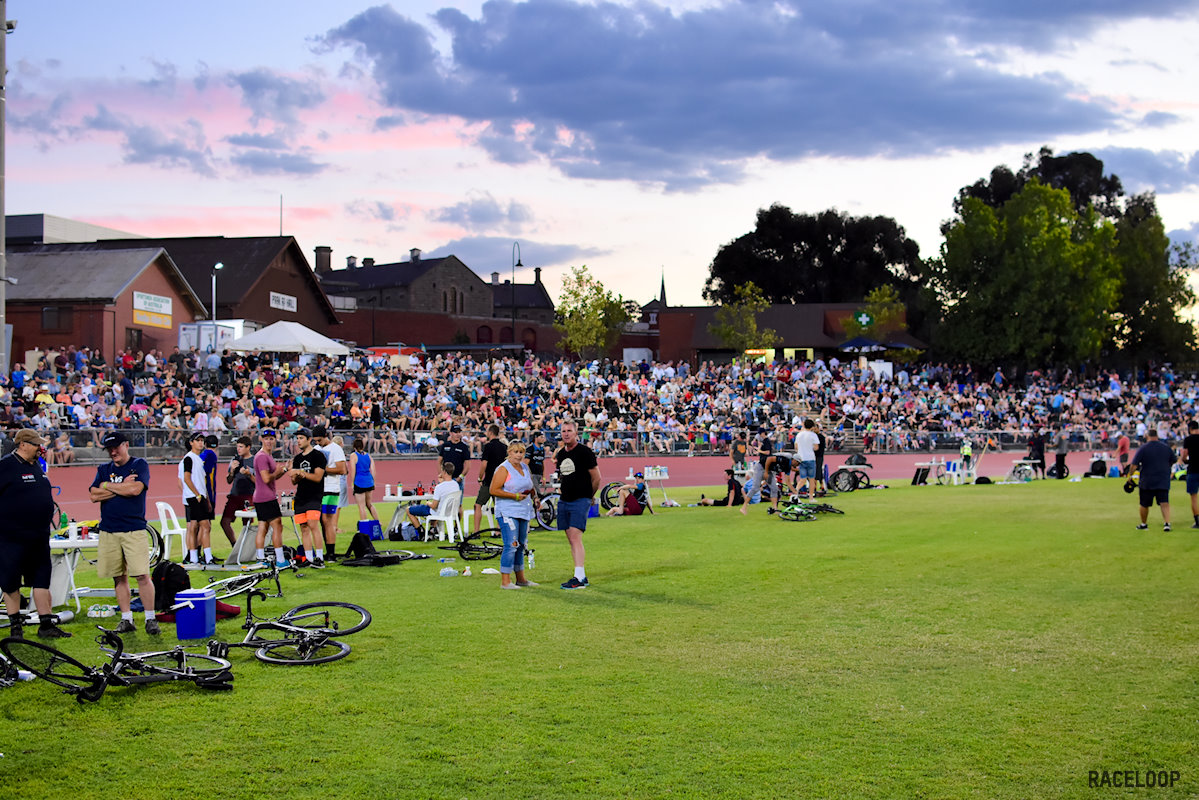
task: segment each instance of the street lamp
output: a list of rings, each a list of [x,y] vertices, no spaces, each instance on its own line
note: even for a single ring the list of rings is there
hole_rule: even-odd
[[[512,321],[512,334],[513,344],[515,345],[517,340],[516,323],[515,282],[515,268],[523,266],[520,259],[520,248],[518,242],[513,242],[513,254],[511,287]]]
[[[217,301],[217,272],[224,267],[223,262],[216,262],[213,266],[211,272],[211,294],[212,302],[210,310],[210,317],[213,327],[212,348],[214,353],[216,349],[217,339],[216,307]]]

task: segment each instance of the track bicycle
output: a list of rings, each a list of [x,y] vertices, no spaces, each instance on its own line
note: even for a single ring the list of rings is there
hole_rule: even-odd
[[[804,500],[792,497],[782,509],[768,509],[768,513],[772,514],[777,513],[782,520],[789,521],[814,521],[818,515],[823,513],[841,515],[845,512],[829,504]]]
[[[246,597],[246,620],[241,628],[247,632],[241,642],[208,641],[208,652],[211,657],[226,658],[230,649],[236,647],[254,649],[257,660],[270,664],[290,666],[328,663],[345,657],[350,651],[350,646],[331,637],[335,635],[347,635],[360,631],[369,625],[372,618],[366,608],[353,604],[333,601],[306,603],[291,609],[276,618],[264,618],[255,616],[252,611],[253,598],[266,599],[266,593],[253,589]]]
[[[619,481],[608,482],[601,490],[600,495],[600,502],[603,509],[608,511],[619,503],[619,491],[625,484]]]
[[[556,530],[557,506],[561,496],[557,491],[553,491],[539,497],[535,515],[535,520],[540,527],[545,530]]]
[[[272,561],[269,566],[259,570],[245,572],[227,578],[211,580],[204,588],[214,591],[218,601],[224,601],[249,591],[262,582],[273,580],[277,591],[273,594],[264,593],[266,597],[275,598],[282,597],[283,593],[279,577],[282,572],[289,570],[295,572],[298,577],[303,576],[293,564],[281,568]]]
[[[503,548],[502,543],[497,543],[491,540],[497,538],[502,538],[502,531],[498,528],[486,528],[469,534],[456,544],[439,546],[439,549],[455,551],[465,560],[472,561],[493,559],[501,555]]]
[[[64,693],[73,695],[79,703],[98,701],[110,685],[124,687],[163,682],[188,681],[200,688],[212,690],[231,690],[233,678],[230,662],[220,657],[188,652],[182,644],[168,650],[139,653],[125,653],[123,640],[114,631],[97,626],[101,633],[96,639],[102,650],[109,655],[109,662],[98,667],[89,667],[67,654],[41,642],[24,639],[7,638],[0,642],[0,649],[8,659],[45,680],[63,688]]]

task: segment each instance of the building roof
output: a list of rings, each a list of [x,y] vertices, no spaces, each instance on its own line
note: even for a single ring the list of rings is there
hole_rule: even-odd
[[[143,238],[136,234],[48,214],[38,214],[6,215],[5,238],[9,244],[27,244],[81,242],[105,239],[120,239]]]
[[[415,261],[409,261],[351,267],[324,272],[319,275],[320,281],[327,291],[334,294],[400,286],[407,286],[426,273],[451,260],[462,263],[456,256],[450,255],[445,257],[431,258],[420,258]]]
[[[7,274],[18,281],[7,288],[8,302],[115,302],[143,272],[157,262],[162,264],[169,279],[192,307],[191,312],[203,315],[207,309],[166,251],[160,247],[147,248],[79,251],[61,249],[49,252],[11,252],[7,254]]]
[[[531,284],[518,283],[514,285],[509,281],[498,284],[489,284],[493,294],[493,306],[497,313],[502,309],[512,310],[514,303],[517,309],[543,309],[554,310],[555,306],[543,284],[539,281]]]
[[[199,237],[111,240],[64,244],[17,245],[12,250],[19,252],[44,253],[68,250],[78,252],[128,249],[132,247],[159,247],[165,249],[191,287],[208,287],[213,265],[219,262],[223,264],[217,283],[217,304],[234,308],[261,281],[274,260],[289,248],[294,248],[294,256],[310,280],[321,307],[330,322],[338,322],[336,314],[294,238],[290,236],[258,237],[236,237],[211,236]]]

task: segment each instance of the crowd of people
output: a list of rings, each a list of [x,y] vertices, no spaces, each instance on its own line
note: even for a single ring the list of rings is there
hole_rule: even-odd
[[[1028,373],[1014,381],[1001,370],[982,376],[965,367],[941,364],[878,366],[853,357],[751,364],[622,363],[605,360],[477,358],[469,354],[400,359],[368,358],[278,360],[261,353],[121,352],[113,365],[86,347],[45,355],[31,370],[20,364],[0,379],[0,427],[10,432],[29,427],[50,440],[46,458],[53,463],[71,463],[80,447],[96,448],[106,431],[123,430],[135,448],[158,448],[171,461],[185,450],[191,433],[214,434],[225,442],[266,429],[278,430],[281,449],[294,453],[296,431],[321,424],[364,442],[364,452],[374,455],[433,454],[453,425],[461,425],[473,457],[480,456],[488,424],[498,424],[507,438],[530,439],[532,431],[545,430],[555,439],[563,418],[578,419],[581,439],[598,454],[728,454],[740,431],[772,430],[793,438],[805,416],[821,418],[831,451],[896,452],[956,448],[963,437],[1021,449],[1038,432],[1063,428],[1076,449],[1105,449],[1124,433],[1141,442],[1152,425],[1166,442],[1178,440],[1199,396],[1199,383],[1164,369],[1134,377],[1107,371]]]

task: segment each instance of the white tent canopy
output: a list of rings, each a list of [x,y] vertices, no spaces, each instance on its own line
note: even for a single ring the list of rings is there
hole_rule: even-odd
[[[288,352],[317,354],[331,356],[342,356],[350,354],[349,348],[296,322],[280,321],[232,341],[227,345],[230,350],[245,352],[255,350],[270,352]]]

